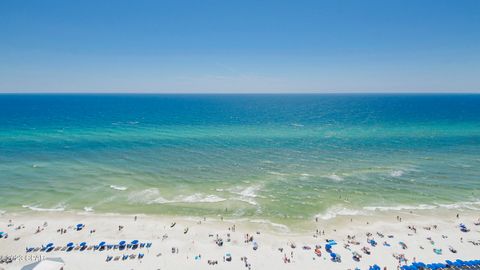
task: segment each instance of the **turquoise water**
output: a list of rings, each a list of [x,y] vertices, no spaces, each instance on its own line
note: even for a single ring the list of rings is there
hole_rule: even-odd
[[[0,95],[0,210],[12,212],[37,211],[82,211],[200,216],[217,216],[284,221],[306,220],[318,216],[325,219],[338,215],[351,215],[374,211],[402,209],[457,208],[480,209],[480,95]]]

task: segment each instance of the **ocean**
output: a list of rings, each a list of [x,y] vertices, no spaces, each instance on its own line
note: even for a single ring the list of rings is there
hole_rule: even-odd
[[[353,215],[390,210],[451,208],[480,210],[480,95],[387,94],[249,95],[186,95],[14,94],[2,94],[0,100],[0,212],[57,211],[221,217],[279,222],[297,222],[317,218],[328,219],[341,215]]]

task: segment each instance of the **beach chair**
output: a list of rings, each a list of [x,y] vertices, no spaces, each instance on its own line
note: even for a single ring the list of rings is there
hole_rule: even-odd
[[[331,259],[333,262],[341,262],[341,256],[335,253],[332,252],[330,253]]]
[[[111,261],[113,258],[112,256],[107,256],[106,261],[107,262]]]
[[[139,242],[138,240],[134,240],[130,243],[131,249],[132,249],[134,250],[138,248],[139,246]]]
[[[84,224],[77,224],[76,227],[77,232],[78,231],[82,230],[85,226]]]

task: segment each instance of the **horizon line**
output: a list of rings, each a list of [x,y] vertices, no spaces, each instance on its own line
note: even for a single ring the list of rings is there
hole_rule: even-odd
[[[280,95],[284,94],[295,95],[310,95],[333,94],[409,94],[480,94],[480,90],[472,91],[387,91],[383,92],[379,91],[332,91],[310,92],[213,92],[206,91],[204,92],[164,92],[142,91],[100,91],[98,92],[90,91],[32,91],[0,92],[0,95],[10,95],[14,94],[23,95],[46,94],[72,94],[93,95],[97,94],[108,95],[122,94],[131,95],[203,95],[256,95],[254,94],[263,95]]]

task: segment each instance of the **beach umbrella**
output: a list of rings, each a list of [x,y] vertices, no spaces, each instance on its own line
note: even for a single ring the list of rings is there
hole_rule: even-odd
[[[140,242],[138,240],[134,240],[131,242],[132,245],[136,245]]]
[[[120,247],[121,246],[125,246],[126,245],[126,241],[123,241],[123,240],[119,242]]]
[[[45,246],[48,248],[49,247],[51,247],[55,244],[51,243],[49,243]]]
[[[72,242],[70,242],[65,246],[70,247],[74,246],[74,243]]]
[[[87,243],[85,242],[83,242],[78,245],[82,247],[87,245]]]
[[[106,242],[103,241],[99,243],[99,246],[105,246]]]
[[[21,270],[62,270],[65,264],[64,261],[60,258],[47,258],[43,260],[42,261],[31,264],[24,266]]]

